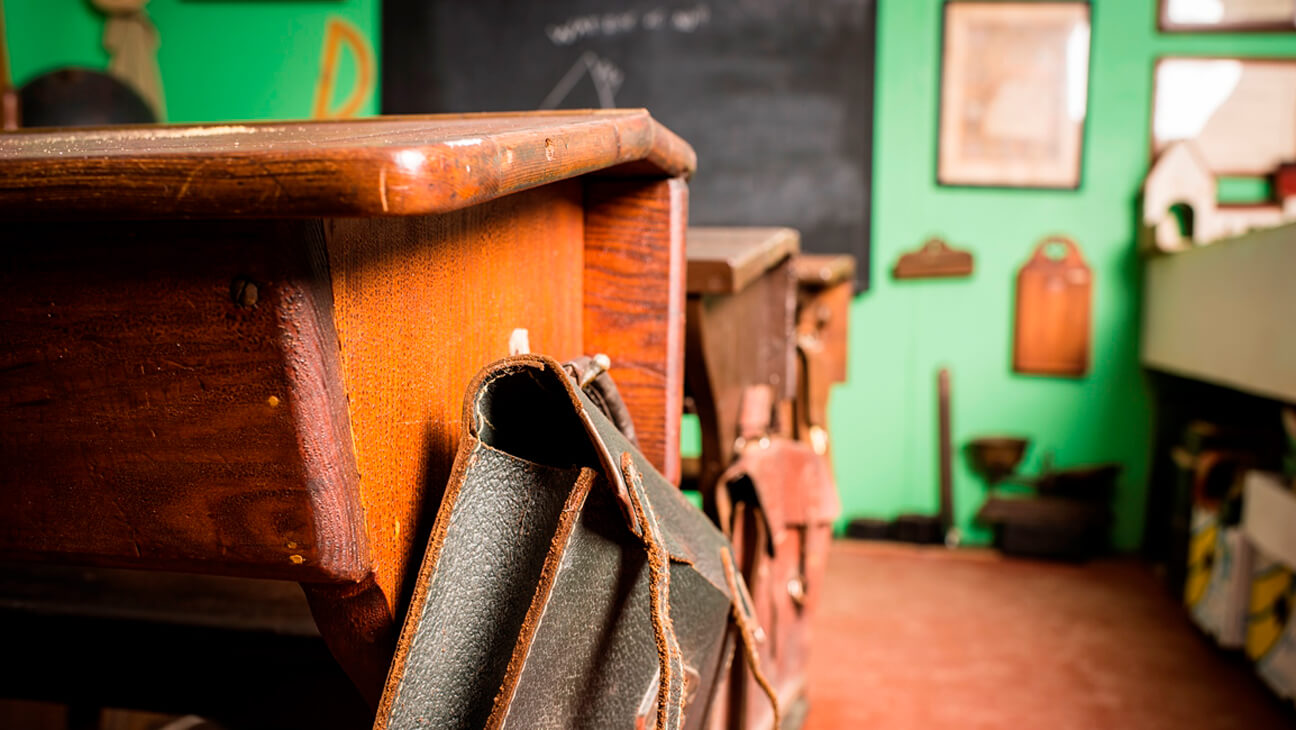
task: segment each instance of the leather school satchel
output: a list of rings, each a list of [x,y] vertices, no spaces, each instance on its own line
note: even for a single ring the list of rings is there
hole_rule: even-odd
[[[378,712],[375,728],[700,728],[706,722],[715,683],[731,666],[735,645],[749,661],[755,656],[751,610],[727,540],[678,490],[661,477],[554,359],[535,355],[518,355],[492,364],[479,373],[467,391],[460,448],[434,526]],[[582,386],[609,383],[596,367],[582,375]],[[604,399],[608,388],[592,388]]]
[[[717,518],[722,530],[732,539],[740,571],[750,589],[757,620],[765,635],[759,643],[759,660],[766,676],[757,676],[738,664],[720,691],[729,717],[715,727],[764,730],[778,726],[764,694],[772,683],[788,727],[799,727],[808,709],[805,682],[811,618],[818,601],[832,535],[832,522],[841,509],[828,461],[809,444],[779,435],[772,429],[773,394],[769,386],[754,386],[745,390],[741,406],[739,456],[720,478],[716,494]]]

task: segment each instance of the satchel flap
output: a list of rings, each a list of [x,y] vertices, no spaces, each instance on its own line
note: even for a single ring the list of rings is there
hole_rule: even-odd
[[[386,685],[375,728],[401,729],[423,724],[438,727],[482,727],[487,721],[493,698],[509,673],[510,651],[526,627],[525,616],[544,577],[553,538],[562,523],[570,521],[571,495],[582,496],[596,477],[591,469],[555,467],[521,459],[472,439],[465,439],[428,545]]]
[[[673,561],[694,565],[707,580],[727,595],[728,591],[721,567],[713,557],[728,540],[672,485],[666,481],[613,424],[575,384],[556,360],[537,354],[524,354],[503,359],[485,369],[468,391],[479,394],[466,403],[465,421],[473,437],[499,430],[484,414],[492,412],[483,406],[483,399],[495,397],[528,398],[535,402],[534,414],[543,414],[545,420],[537,420],[528,431],[527,442],[495,445],[521,457],[553,463],[555,452],[574,459],[573,464],[597,465],[632,533],[640,536],[642,529],[634,515],[625,478],[619,466],[621,454],[629,453],[643,476],[648,498],[657,514],[664,544]],[[573,449],[570,425],[578,424],[588,437]],[[562,418],[566,423],[552,424],[553,418]],[[516,381],[506,376],[521,376]],[[506,429],[517,434],[520,429]]]
[[[479,372],[466,397],[461,444],[430,539],[377,716],[375,728],[440,727],[455,728],[552,726],[557,718],[583,718],[593,727],[620,727],[632,720],[656,669],[665,679],[658,706],[674,724],[688,705],[688,673],[706,681],[699,697],[707,697],[725,659],[732,595],[721,560],[729,544],[708,519],[652,468],[552,359],[523,355],[496,363]],[[629,520],[619,499],[629,495],[633,501]],[[696,728],[703,718],[695,710],[687,727]]]

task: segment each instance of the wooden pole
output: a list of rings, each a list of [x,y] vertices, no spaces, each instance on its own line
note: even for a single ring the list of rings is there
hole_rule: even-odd
[[[19,127],[19,101],[17,92],[13,85],[5,30],[3,0],[0,0],[0,131],[13,131]]]
[[[941,527],[948,543],[953,525],[952,464],[951,422],[950,411],[950,374],[948,368],[940,368],[938,375],[938,416],[940,515]]]

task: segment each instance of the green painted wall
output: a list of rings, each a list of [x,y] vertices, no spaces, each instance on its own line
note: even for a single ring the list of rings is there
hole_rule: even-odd
[[[1023,469],[1034,474],[1047,451],[1059,466],[1114,460],[1127,466],[1116,499],[1116,543],[1124,550],[1140,542],[1150,444],[1151,414],[1148,389],[1138,363],[1139,268],[1134,249],[1136,197],[1146,171],[1153,63],[1161,55],[1296,55],[1296,34],[1159,34],[1155,28],[1155,0],[1094,0],[1089,101],[1081,189],[1069,192],[943,188],[935,183],[942,0],[879,0],[873,236],[875,273],[871,289],[853,304],[850,382],[836,390],[830,413],[836,468],[846,516],[890,516],[903,511],[935,512],[937,505],[935,377],[941,364],[951,367],[953,380],[953,432],[956,446],[955,497],[958,522],[967,532],[986,487],[969,469],[961,447],[972,435],[1019,433],[1034,440]],[[1021,376],[1010,372],[1015,273],[1039,237],[1058,231],[1078,240],[1095,274],[1092,372],[1081,381]],[[965,280],[896,282],[888,274],[899,255],[935,233],[976,253],[976,274]],[[972,539],[985,540],[984,531],[971,530]]]
[[[332,15],[350,21],[370,40],[377,65],[380,0],[257,0],[253,1],[179,0],[152,0],[147,9],[162,38],[159,54],[170,122],[183,122],[310,117],[321,64],[326,19]],[[104,69],[109,59],[102,47],[103,18],[87,0],[4,0],[6,31],[15,83],[20,85],[36,74],[65,65]],[[354,62],[350,52],[341,53],[339,69],[339,95],[352,87]],[[377,113],[377,91],[367,101],[362,113]]]

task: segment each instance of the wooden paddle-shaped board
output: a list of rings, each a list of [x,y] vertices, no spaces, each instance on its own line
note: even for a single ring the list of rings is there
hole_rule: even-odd
[[[1018,272],[1015,321],[1014,370],[1020,373],[1080,377],[1088,372],[1090,347],[1092,274],[1075,242],[1063,236],[1049,236],[1038,243],[1031,258]]]

